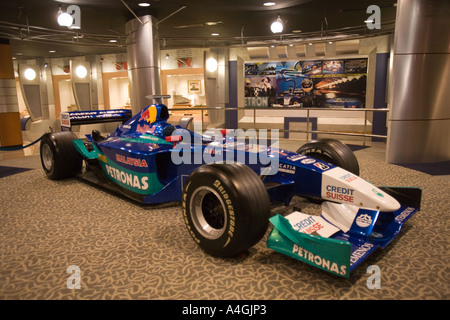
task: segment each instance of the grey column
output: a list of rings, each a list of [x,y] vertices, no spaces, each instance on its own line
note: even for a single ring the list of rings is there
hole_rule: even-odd
[[[205,52],[204,56],[205,74],[205,90],[207,97],[207,107],[214,107],[227,108],[229,105],[229,68],[228,64],[229,60],[229,49],[225,48],[211,48],[209,52]],[[210,122],[208,126],[210,128],[220,128],[225,126],[225,110],[209,110],[208,113]],[[217,61],[217,70],[213,71],[207,70],[206,63],[209,58],[215,58]]]
[[[445,161],[450,159],[450,60],[449,51],[450,37],[449,0],[398,0],[397,10],[392,77],[393,85],[390,95],[390,102],[391,106],[386,161],[392,163],[412,163]]]
[[[128,71],[130,86],[130,101],[133,114],[135,114],[154,101],[144,98],[148,95],[161,95],[160,73],[158,33],[155,25],[156,19],[149,15],[147,15],[126,22]]]
[[[100,62],[100,58],[95,55],[85,56],[86,62],[89,62],[91,69],[90,86],[90,90],[91,110],[98,110],[100,102],[99,96],[102,92],[102,76]]]

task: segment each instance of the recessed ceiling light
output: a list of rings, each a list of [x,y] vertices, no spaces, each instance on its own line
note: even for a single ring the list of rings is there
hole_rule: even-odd
[[[295,29],[297,30],[293,30],[292,33],[300,33],[303,31],[300,29]]]
[[[115,43],[118,41],[115,39],[110,39],[109,42],[111,43]]]
[[[211,33],[212,36],[219,36],[219,33]]]
[[[274,2],[266,2],[264,3],[263,4],[263,5],[268,7],[269,6],[273,6],[277,4]]]
[[[147,7],[150,6],[150,3],[145,2],[141,2],[140,1],[139,6],[143,7]]]
[[[53,50],[49,50],[49,53],[55,53],[57,51]]]

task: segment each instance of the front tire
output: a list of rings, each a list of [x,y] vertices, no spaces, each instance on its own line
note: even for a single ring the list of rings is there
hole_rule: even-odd
[[[304,155],[323,161],[330,163],[334,165],[342,168],[358,176],[360,172],[358,161],[356,157],[350,148],[339,140],[329,139],[322,139],[309,142],[305,144],[297,150],[297,153]]]
[[[81,171],[82,163],[82,158],[73,145],[72,141],[77,138],[75,134],[69,131],[64,131],[60,132],[53,132],[44,134],[40,143],[40,153],[41,163],[45,173],[46,173],[47,177],[53,180],[58,180],[68,178],[74,175],[74,173]]]
[[[197,168],[187,179],[183,193],[182,201],[184,218],[188,231],[196,243],[206,252],[211,255],[221,257],[232,257],[244,252],[260,241],[267,231],[270,214],[270,205],[268,196],[263,183],[257,174],[247,166],[242,164],[208,164]]]

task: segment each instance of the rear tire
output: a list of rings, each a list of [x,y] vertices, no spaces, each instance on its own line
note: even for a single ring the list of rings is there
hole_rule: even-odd
[[[63,131],[61,132],[44,133],[40,143],[40,153],[41,163],[45,173],[46,173],[47,177],[53,180],[58,180],[72,177],[77,172],[81,171],[82,163],[82,158],[71,141],[77,138],[75,134],[69,131]]]
[[[247,166],[242,164],[207,164],[196,169],[187,179],[183,193],[182,203],[183,207],[183,213],[187,229],[194,240],[205,252],[214,256],[223,257],[232,257],[244,252],[260,241],[267,231],[270,214],[270,205],[268,196],[263,183],[257,174]]]
[[[307,143],[298,149],[297,153],[309,156],[318,160],[324,161],[330,163],[334,165],[342,168],[358,176],[360,172],[358,161],[356,157],[350,148],[346,145],[340,141],[332,139],[320,139],[322,140],[317,140]]]

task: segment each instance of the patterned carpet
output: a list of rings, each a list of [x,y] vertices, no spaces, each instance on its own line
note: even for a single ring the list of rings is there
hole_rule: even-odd
[[[360,299],[450,299],[449,206],[450,184],[445,180],[405,168],[375,161],[361,159],[361,177],[377,185],[416,186],[423,188],[422,210],[408,221],[401,235],[383,251],[378,251],[355,270],[349,279],[339,278],[282,255],[265,247],[266,237],[252,249],[247,257],[220,259],[206,255],[195,245],[186,231],[178,205],[147,208],[109,194],[75,179],[58,182],[47,180],[42,170],[33,170],[5,177],[0,179],[0,198],[2,202],[0,213],[0,299],[156,299],[173,300],[208,299],[231,300]],[[381,289],[369,289],[367,267],[376,264],[381,270]],[[291,205],[302,207],[305,212],[318,213],[318,205],[308,204],[296,197]],[[78,266],[80,271],[80,290],[68,289],[74,286],[70,266]]]

